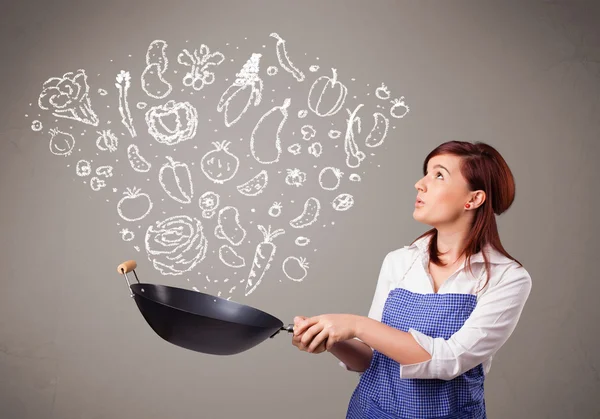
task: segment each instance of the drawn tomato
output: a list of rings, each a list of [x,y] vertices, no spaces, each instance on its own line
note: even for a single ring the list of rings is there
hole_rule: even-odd
[[[140,189],[134,187],[133,189],[128,188],[124,194],[125,196],[117,203],[117,210],[120,217],[127,221],[137,221],[143,219],[150,211],[153,205],[148,194],[142,193]]]

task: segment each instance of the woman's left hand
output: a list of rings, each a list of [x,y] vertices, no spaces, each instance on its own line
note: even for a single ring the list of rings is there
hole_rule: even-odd
[[[314,351],[321,343],[326,342],[326,350],[329,351],[335,343],[346,340],[353,339],[356,335],[356,324],[358,316],[350,314],[325,314],[304,319],[298,322],[294,331],[294,335],[298,336],[302,335],[301,342],[303,345],[308,346],[308,352]]]

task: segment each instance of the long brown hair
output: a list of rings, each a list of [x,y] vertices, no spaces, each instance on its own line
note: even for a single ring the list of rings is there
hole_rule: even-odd
[[[519,261],[512,257],[502,246],[497,227],[495,215],[499,215],[505,212],[511,206],[515,196],[515,183],[511,170],[499,152],[490,145],[480,142],[449,141],[441,144],[428,154],[423,165],[423,174],[426,175],[428,162],[434,156],[444,154],[452,154],[461,158],[460,167],[461,172],[467,182],[470,191],[482,190],[486,193],[486,198],[482,205],[475,209],[475,215],[466,243],[459,256],[466,255],[466,265],[472,275],[470,260],[472,255],[479,252],[487,243],[500,253],[522,265]],[[415,239],[412,243],[426,236],[432,236],[428,251],[431,262],[444,266],[439,256],[437,245],[437,228],[432,228]],[[483,254],[487,278],[484,288],[489,280],[489,262],[484,251]]]

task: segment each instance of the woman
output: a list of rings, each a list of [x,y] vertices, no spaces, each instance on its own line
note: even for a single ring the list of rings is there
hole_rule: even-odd
[[[423,166],[424,176],[415,185],[418,193],[412,218],[433,227],[408,246],[389,252],[383,261],[368,317],[346,314],[328,314],[311,317],[295,317],[293,344],[301,350],[313,353],[329,352],[339,359],[341,365],[360,374],[360,380],[349,402],[346,418],[486,418],[484,394],[484,378],[490,369],[492,357],[509,338],[516,326],[532,286],[530,276],[520,263],[504,250],[499,239],[495,216],[504,213],[514,201],[515,185],[511,171],[502,156],[488,144],[452,141],[440,145],[427,156]]]

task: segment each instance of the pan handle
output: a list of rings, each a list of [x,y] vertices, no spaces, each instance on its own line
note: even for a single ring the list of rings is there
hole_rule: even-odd
[[[283,326],[272,335],[269,337],[272,338],[275,336],[283,330],[287,331],[289,333],[293,333],[294,329],[294,324],[288,324],[287,326]]]
[[[133,272],[134,276],[138,283],[140,283],[140,282],[135,271],[136,266],[137,268],[137,263],[133,260],[128,260],[118,265],[117,270],[120,273],[124,275],[130,292],[130,297],[134,297],[134,293],[131,290],[131,285],[127,276],[128,271],[129,272]]]

